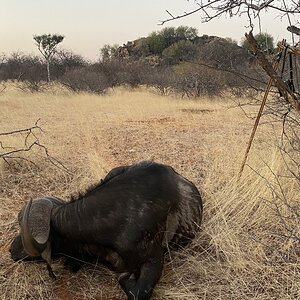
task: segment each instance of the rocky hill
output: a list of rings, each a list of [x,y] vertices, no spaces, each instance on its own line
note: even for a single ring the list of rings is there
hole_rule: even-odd
[[[131,58],[136,59],[145,58],[153,65],[169,64],[173,65],[185,61],[197,61],[206,62],[213,66],[223,68],[235,68],[242,65],[249,64],[251,61],[251,56],[248,51],[241,47],[231,40],[215,36],[204,35],[199,37],[195,37],[192,41],[183,39],[176,42],[176,40],[165,47],[162,44],[160,51],[153,51],[153,44],[149,41],[149,37],[140,38],[133,41],[129,41],[118,48],[115,54],[116,57],[121,58]]]

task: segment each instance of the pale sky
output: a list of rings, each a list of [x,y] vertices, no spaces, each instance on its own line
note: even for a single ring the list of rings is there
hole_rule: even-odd
[[[103,1],[99,0],[6,0],[0,0],[0,53],[9,54],[16,51],[27,53],[38,54],[32,35],[56,32],[66,36],[60,47],[82,55],[87,59],[95,60],[99,58],[99,49],[105,44],[122,44],[147,35],[154,31],[160,30],[167,26],[176,27],[180,25],[191,26],[197,28],[199,36],[206,34],[232,38],[240,42],[245,32],[250,30],[245,27],[248,23],[246,19],[238,18],[223,18],[203,24],[197,14],[175,21],[170,22],[163,26],[158,25],[160,21],[168,18],[166,8],[175,15],[197,8],[193,1],[181,0],[128,0],[124,1],[118,0]],[[274,14],[270,13],[262,17],[262,32],[266,32],[272,35],[276,42],[285,38],[290,41],[292,35],[285,29],[289,25],[287,19],[282,20]],[[258,33],[260,29],[256,26],[254,33]]]

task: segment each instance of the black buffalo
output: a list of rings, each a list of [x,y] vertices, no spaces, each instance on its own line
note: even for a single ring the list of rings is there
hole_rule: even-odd
[[[19,214],[20,234],[16,237],[11,246],[11,257],[16,260],[26,257],[42,257],[47,263],[48,270],[51,277],[55,277],[51,267],[51,258],[60,255],[68,257],[67,263],[75,270],[81,266],[75,264],[77,259],[88,261],[100,257],[102,262],[118,272],[124,272],[118,281],[129,299],[150,299],[154,288],[161,276],[164,258],[164,249],[167,245],[174,246],[184,246],[193,238],[200,225],[202,217],[202,202],[200,194],[194,184],[177,173],[172,167],[150,161],[143,161],[133,165],[119,167],[111,170],[101,182],[67,203],[55,197],[45,197],[29,201],[22,209]]]

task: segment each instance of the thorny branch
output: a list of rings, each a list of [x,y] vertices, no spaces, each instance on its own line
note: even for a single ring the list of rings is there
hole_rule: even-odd
[[[262,11],[272,10],[276,11],[283,16],[291,14],[295,15],[300,13],[300,5],[299,1],[288,1],[288,4],[285,1],[275,0],[213,0],[215,1],[208,0],[197,0],[193,1],[196,6],[196,8],[188,12],[186,12],[176,15],[168,10],[166,10],[169,17],[164,20],[160,21],[160,26],[167,22],[179,19],[198,13],[203,23],[204,22],[208,22],[213,19],[217,18],[222,15],[228,15],[231,17],[236,16],[247,15],[249,20],[250,27],[253,27],[253,22],[251,21],[255,18],[259,18]]]
[[[0,138],[9,136],[11,137],[17,135],[21,135],[23,140],[23,146],[19,147],[4,146],[4,142],[0,139],[0,159],[3,159],[8,165],[10,160],[15,159],[20,160],[24,160],[32,164],[37,165],[32,161],[23,156],[23,154],[30,151],[35,147],[39,147],[44,153],[49,161],[55,166],[65,171],[68,171],[66,167],[57,159],[50,155],[49,151],[47,147],[41,143],[37,135],[37,131],[43,132],[43,130],[38,124],[40,120],[39,118],[32,127],[25,128],[19,129],[6,132],[0,132]]]
[[[282,97],[275,97],[276,101],[265,103],[269,113],[276,122],[281,121],[283,125],[279,146],[280,153],[285,165],[285,170],[281,170],[276,173],[265,161],[264,164],[268,169],[270,176],[263,176],[260,171],[256,170],[247,164],[248,167],[264,180],[271,193],[271,200],[266,200],[274,213],[274,216],[280,220],[281,228],[272,233],[272,235],[283,239],[285,243],[292,240],[298,244],[300,243],[300,208],[298,202],[288,189],[292,186],[299,190],[300,185],[300,116],[300,94],[294,92],[274,69],[258,46],[251,32],[246,37],[254,53],[260,64],[272,80],[277,88],[281,93]],[[208,22],[221,16],[238,17],[244,15],[248,17],[249,22],[249,26],[252,30],[254,26],[254,19],[257,19],[259,24],[261,15],[264,12],[275,11],[280,18],[287,18],[289,25],[288,30],[293,29],[292,34],[298,34],[294,32],[295,27],[292,23],[291,16],[299,16],[300,12],[300,1],[295,0],[194,0],[195,8],[187,12],[176,14],[167,9],[167,18],[160,22],[160,25],[195,14],[199,15],[202,22]],[[289,52],[299,55],[299,46],[288,48]],[[284,180],[291,180],[294,182],[287,187]],[[298,81],[297,69],[295,69],[296,78]],[[300,24],[297,20],[295,25]],[[285,253],[281,253],[283,258]]]
[[[216,70],[222,72],[233,74],[239,76],[239,77],[250,85],[250,82],[251,81],[253,81],[261,84],[265,84],[265,82],[258,78],[256,78],[245,73],[242,73],[236,70],[223,67],[217,67],[206,63],[195,61],[187,61],[195,65],[203,66],[210,69]],[[249,81],[246,80],[251,80]]]
[[[275,173],[269,165],[265,161],[264,163],[265,165],[271,173],[273,177],[274,182],[271,182],[271,180],[253,168],[249,165],[246,165],[267,183],[266,184],[270,190],[273,198],[272,201],[265,199],[261,199],[270,205],[270,207],[274,212],[275,216],[279,218],[284,230],[288,234],[276,232],[271,233],[275,236],[282,237],[282,238],[295,240],[300,242],[299,227],[300,215],[299,211],[299,207],[292,205],[290,199],[287,198],[285,190],[281,182],[279,175]]]
[[[300,219],[300,207],[296,198],[290,190],[293,186],[296,193],[300,186],[300,116],[296,110],[292,110],[290,105],[286,105],[283,107],[282,103],[279,101],[271,103],[272,109],[272,115],[270,115],[274,120],[282,122],[282,128],[280,137],[278,143],[278,149],[285,167],[275,171],[269,164],[262,159],[264,165],[267,169],[270,176],[263,175],[259,170],[256,170],[248,164],[247,166],[259,176],[263,179],[271,194],[271,199],[262,199],[267,203],[274,214],[274,216],[280,220],[281,227],[274,231],[270,232],[273,237],[280,238],[285,243],[292,242],[297,248],[300,241],[300,229],[299,225]],[[286,109],[285,113],[281,113],[284,108]],[[287,188],[286,182],[289,184]]]
[[[13,134],[25,132],[26,133],[34,133],[32,132],[36,129],[38,129],[43,132],[42,128],[38,125],[38,123],[40,120],[39,118],[35,123],[35,125],[34,126],[22,129],[15,130],[7,132],[3,132],[1,133],[0,131],[0,136],[13,135]]]

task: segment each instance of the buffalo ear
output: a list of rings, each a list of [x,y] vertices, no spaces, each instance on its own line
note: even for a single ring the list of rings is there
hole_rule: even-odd
[[[51,214],[53,207],[53,202],[48,198],[42,198],[32,201],[31,199],[27,204],[21,211],[18,217],[21,230],[22,243],[26,252],[31,256],[41,256],[46,262],[50,277],[55,278],[55,276],[51,268],[51,243],[49,239],[50,237],[50,230]]]
[[[50,233],[50,222],[51,212],[53,207],[53,203],[47,199],[43,198],[33,201],[31,199],[21,211],[18,217],[21,231],[22,242],[25,250],[30,256],[40,256],[43,251],[46,248]]]
[[[50,232],[50,222],[51,212],[53,207],[53,203],[47,199],[42,198],[32,202],[28,217],[28,226],[33,238],[37,244],[46,246],[46,244],[49,238]]]

